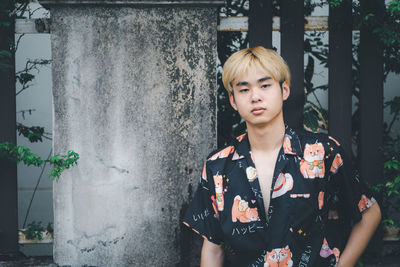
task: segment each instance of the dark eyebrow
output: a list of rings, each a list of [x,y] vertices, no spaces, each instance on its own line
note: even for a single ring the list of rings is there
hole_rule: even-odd
[[[241,86],[250,84],[246,81],[240,81],[242,82],[239,82],[235,85],[237,86]]]
[[[259,79],[258,78],[258,83],[264,82],[264,81],[272,79],[271,77],[267,76],[264,77]]]
[[[258,79],[257,82],[259,83],[263,82],[267,80],[271,80],[272,78],[268,76],[265,76],[265,77]],[[250,83],[246,81],[241,81],[237,83],[236,86],[242,86],[247,85]]]

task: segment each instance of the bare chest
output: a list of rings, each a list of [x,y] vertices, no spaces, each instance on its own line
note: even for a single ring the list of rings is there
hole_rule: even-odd
[[[255,156],[254,160],[255,162],[259,182],[264,204],[266,215],[267,213],[269,208],[273,176],[276,162],[277,152],[276,155],[261,155]]]

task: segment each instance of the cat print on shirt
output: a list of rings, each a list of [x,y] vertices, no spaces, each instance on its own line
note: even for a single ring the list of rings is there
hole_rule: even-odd
[[[283,143],[283,147],[284,153],[289,154],[295,154],[292,151],[291,142],[292,141],[290,141],[292,137],[290,135],[286,134],[285,135]]]
[[[340,253],[339,249],[337,248],[330,249],[332,248],[330,248],[326,239],[327,238],[324,238],[322,246],[320,252],[320,256],[324,258],[326,258],[333,254],[335,256],[336,262],[337,263],[339,259]]]
[[[292,254],[288,246],[284,247],[286,248],[280,248],[274,249],[266,254],[265,259],[264,267],[293,267]]]
[[[289,173],[284,173],[286,174],[280,173],[277,178],[273,189],[272,198],[275,198],[283,195],[287,192],[293,189],[293,178],[291,174]]]
[[[233,153],[235,148],[233,147],[235,146],[229,146],[216,153],[207,160],[215,160],[219,158],[226,158],[231,154]]]
[[[369,199],[366,195],[362,194],[359,203],[358,202],[359,211],[362,212],[366,209],[371,207],[376,201],[374,198]]]
[[[323,178],[325,173],[325,169],[324,160],[325,151],[322,143],[318,143],[314,144],[306,144],[304,151],[304,159],[301,160],[300,165],[300,171],[304,178]]]
[[[212,195],[211,198],[212,202],[212,206],[215,213],[215,215],[218,219],[219,215],[218,207],[215,195]]]
[[[232,156],[232,160],[236,160],[244,158],[244,156],[243,155],[239,155],[235,150],[233,157]]]
[[[250,166],[246,168],[246,175],[249,182],[253,182],[258,176],[257,177],[257,172],[255,168],[251,166]]]
[[[338,212],[337,210],[329,210],[328,215],[328,219],[331,220],[335,220],[339,219]]]
[[[232,222],[237,222],[237,220],[242,223],[247,223],[253,221],[258,221],[260,220],[258,214],[257,208],[250,208],[247,201],[241,199],[241,198],[238,194],[234,199],[233,205],[232,208]]]
[[[218,211],[223,211],[224,209],[224,205],[223,186],[223,179],[222,175],[214,175],[213,177],[215,186],[215,190],[216,194],[215,197],[215,203],[216,201]]]
[[[244,133],[239,136],[235,138],[240,142],[241,142],[246,135],[248,133]]]
[[[338,169],[343,165],[343,161],[342,158],[340,154],[336,154],[336,155],[332,163],[332,165],[330,171],[331,172],[334,174],[337,173]]]

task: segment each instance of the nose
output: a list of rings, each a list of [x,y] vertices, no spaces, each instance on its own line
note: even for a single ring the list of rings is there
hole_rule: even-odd
[[[259,102],[261,99],[260,95],[258,94],[257,90],[252,90],[251,99],[253,103]]]

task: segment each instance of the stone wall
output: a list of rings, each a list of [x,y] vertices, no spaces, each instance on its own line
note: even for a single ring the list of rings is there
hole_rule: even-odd
[[[217,10],[215,6],[188,7],[182,6],[139,7],[129,6],[110,6],[50,5],[52,20],[51,28],[54,111],[53,148],[55,153],[64,153],[70,149],[80,153],[79,165],[65,172],[54,186],[54,221],[55,231],[54,258],[56,263],[62,265],[119,266],[171,266],[188,264],[189,255],[182,259],[181,254],[189,253],[191,238],[182,237],[180,218],[191,194],[199,179],[204,157],[216,146],[216,40]]]

